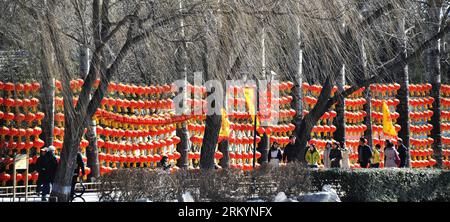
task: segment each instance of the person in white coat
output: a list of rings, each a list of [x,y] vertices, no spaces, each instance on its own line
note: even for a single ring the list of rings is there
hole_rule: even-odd
[[[323,159],[324,169],[325,167],[327,169],[331,167],[331,162],[329,157],[331,149],[332,149],[332,145],[329,141],[326,145],[326,146],[323,152]]]
[[[340,143],[342,156],[341,164],[341,168],[346,169],[350,169],[350,161],[349,157],[350,157],[351,150],[346,148],[344,143],[342,142]]]
[[[280,147],[279,149],[279,144],[276,142],[275,141],[269,151],[268,160],[269,164],[277,168],[282,160],[282,153]]]

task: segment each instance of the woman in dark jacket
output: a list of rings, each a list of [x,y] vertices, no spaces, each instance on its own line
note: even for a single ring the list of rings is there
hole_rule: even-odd
[[[333,148],[330,152],[330,154],[331,168],[340,168],[340,162],[342,158],[342,154],[339,148],[338,142],[333,144]]]

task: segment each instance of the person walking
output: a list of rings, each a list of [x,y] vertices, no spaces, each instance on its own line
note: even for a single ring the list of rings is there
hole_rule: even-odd
[[[370,168],[379,168],[380,166],[380,160],[381,162],[380,154],[381,146],[380,144],[376,144],[375,147],[375,149],[373,149],[371,160]]]
[[[358,147],[358,163],[360,164],[361,168],[366,168],[369,166],[371,157],[372,157],[372,151],[370,147],[366,144],[366,139],[362,137],[361,139],[360,137],[360,143]]]
[[[400,160],[399,168],[404,168],[408,167],[409,163],[409,150],[403,143],[403,141],[400,137],[398,140],[398,146],[397,150]]]
[[[386,168],[398,167],[398,166],[400,163],[400,159],[398,155],[398,153],[395,149],[393,144],[390,140],[386,140],[385,142],[385,146],[384,157],[385,164],[384,164]]]
[[[323,152],[323,160],[324,168],[327,169],[331,167],[330,157],[329,157],[331,149],[332,149],[332,144],[329,142],[327,142],[325,148],[325,150]]]
[[[331,149],[329,157],[330,159],[331,168],[340,168],[340,162],[342,158],[342,154],[340,148],[339,149],[339,145],[336,141],[333,145],[333,148]]]
[[[51,146],[49,146],[41,164],[41,172],[43,172],[42,183],[42,196],[41,200],[43,201],[47,201],[47,195],[50,194],[51,188],[55,177],[57,165],[57,161],[56,157],[54,153],[55,151],[55,147]]]
[[[295,147],[296,141],[296,137],[295,135],[291,135],[289,138],[289,142],[284,149],[284,151],[282,156],[282,160],[285,164],[286,163],[294,161],[295,157],[293,157],[293,151],[297,148]]]
[[[75,187],[79,177],[80,171],[81,171],[82,176],[85,176],[85,164],[84,164],[81,152],[78,152],[76,158],[76,168],[74,169],[71,186],[71,199],[73,200],[75,197]]]
[[[280,162],[282,161],[282,153],[280,147],[279,149],[279,144],[276,142],[275,141],[269,151],[268,160],[269,164],[273,166],[278,167]]]
[[[45,147],[40,150],[40,154],[36,161],[36,170],[38,173],[38,178],[36,184],[36,191],[38,194],[42,191],[43,179],[46,175],[47,174],[46,169],[44,163],[45,155],[47,151],[47,148]]]
[[[340,142],[341,152],[342,158],[341,163],[341,167],[344,169],[350,169],[350,156],[351,150],[345,147],[345,144],[342,142]]]
[[[318,168],[318,163],[320,160],[320,155],[316,148],[312,143],[308,148],[308,149],[306,153],[305,158],[307,162],[309,167],[312,168]]]

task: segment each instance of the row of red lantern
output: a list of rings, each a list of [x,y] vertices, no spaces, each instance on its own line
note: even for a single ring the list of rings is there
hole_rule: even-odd
[[[290,143],[290,141],[289,137],[281,136],[271,136],[269,139],[271,144],[276,142],[277,143],[284,147],[285,146]],[[259,142],[258,140],[257,142]]]
[[[434,142],[434,139],[430,138],[424,139],[420,139],[410,138],[410,145],[420,147],[427,147],[431,146]]]
[[[387,102],[385,103],[389,106],[396,106],[401,102],[397,99],[389,99],[385,100],[381,99],[371,99],[371,103],[373,107],[376,107],[381,109],[382,105],[383,107],[383,102]]]
[[[250,145],[254,143],[254,136],[248,137],[242,136],[244,137],[229,137],[228,139],[229,143],[233,144],[246,145]],[[261,140],[262,139],[258,136],[256,136],[256,143],[258,144]],[[272,138],[274,138],[273,136]]]
[[[97,135],[102,135],[108,138],[110,137],[117,138],[124,138],[122,137],[131,138],[142,138],[151,136],[152,137],[159,135],[163,135],[174,132],[176,129],[176,127],[172,125],[168,125],[166,126],[161,128],[148,130],[130,130],[116,129],[112,129],[108,127],[104,128],[100,127],[100,126],[96,128],[96,131]]]
[[[37,140],[25,142],[19,142],[9,141],[9,142],[2,145],[3,146],[9,149],[30,150],[28,149],[34,148],[38,149],[38,150],[44,146],[44,142],[42,140],[38,139]]]
[[[18,126],[22,126],[22,122],[25,122],[29,125],[27,126],[31,126],[34,121],[38,121],[39,126],[41,123],[41,122],[45,116],[45,114],[41,112],[35,113],[37,114],[31,113],[24,114],[22,113],[16,113],[16,114],[8,112],[9,113],[4,113],[0,111],[0,119],[4,119],[6,121],[6,125],[11,125],[12,120],[13,121],[16,122]]]
[[[441,98],[441,106],[448,107],[450,107],[450,98]]]
[[[411,161],[411,165],[414,169],[415,168],[431,167],[434,166],[436,164],[436,160],[433,159],[429,160],[419,160]]]
[[[450,137],[448,137],[442,136],[441,141],[442,139],[442,143],[446,145],[450,145]]]
[[[363,107],[366,103],[367,102],[366,99],[362,98],[358,98],[356,99],[345,99],[345,104],[346,108],[355,109],[363,109]]]
[[[383,126],[379,125],[372,125],[372,131],[375,133],[382,133],[383,131]],[[401,128],[400,125],[397,124],[393,127],[395,127],[395,131],[398,132],[399,132]]]
[[[395,83],[396,84],[374,84],[370,85],[370,89],[373,94],[384,96],[393,96],[397,94],[397,92],[401,87],[399,84]]]
[[[433,151],[432,149],[420,150],[413,150],[413,149],[410,151],[410,155],[413,156],[420,156],[422,157],[429,156],[433,155]]]
[[[166,139],[155,140],[148,142],[133,143],[127,142],[128,143],[123,143],[112,141],[98,141],[98,144],[97,144],[99,148],[103,148],[115,150],[133,151],[138,150],[145,150],[160,149],[164,147],[168,147],[174,145],[176,145],[181,141],[179,137],[174,136],[174,137]]]
[[[450,85],[441,85],[441,94],[447,97],[450,97]]]
[[[364,121],[364,119],[367,115],[368,114],[364,111],[355,112],[351,112],[345,111],[345,117],[348,123],[355,123]]]
[[[450,111],[441,111],[441,120],[444,121],[449,121],[450,119]]]
[[[164,155],[168,157],[169,160],[178,160],[181,156],[182,155],[178,152],[173,152],[175,153],[169,153],[161,155],[157,154],[151,155],[153,154],[136,156],[131,154],[127,155],[111,154],[99,153],[99,160],[107,162],[134,163],[138,162],[142,163],[153,162],[157,162],[161,161],[161,160]]]
[[[432,89],[432,85],[430,84],[413,84],[409,85],[409,91],[410,95],[415,96],[424,96],[428,94],[429,94],[430,90]]]
[[[450,155],[450,150],[446,149],[443,149],[442,151],[442,155],[446,157],[449,157]]]
[[[410,118],[415,121],[423,120],[425,121],[430,120],[433,115],[433,111],[429,110],[425,110],[427,111],[414,112],[410,112]]]
[[[287,124],[274,125],[266,128],[261,128],[261,127],[257,129],[259,134],[262,134],[267,133],[268,135],[277,134],[283,134],[294,131],[295,129],[295,125],[291,123]]]
[[[26,179],[25,174],[19,173],[16,174],[16,182],[18,182],[25,181],[28,177],[28,181],[32,181],[35,183],[38,179],[38,172],[32,172],[34,173],[29,173],[27,178]],[[0,176],[0,182],[5,183],[13,180],[13,177],[9,174],[5,173],[1,173]]]
[[[108,92],[113,93],[117,92],[121,94],[124,94],[136,96],[145,96],[165,93],[169,93],[173,92],[172,90],[172,86],[167,84],[162,86],[143,86],[129,85],[121,83],[112,83],[114,82],[108,84]],[[80,92],[85,81],[81,79],[70,80],[70,88],[75,92]],[[62,87],[62,83],[58,80],[55,81],[55,86],[58,91],[61,91]],[[94,83],[94,88],[98,88],[100,81],[98,78]]]
[[[346,125],[345,128],[346,128],[346,132],[353,135],[355,134],[359,134],[363,133],[367,130],[367,126],[362,124],[360,125]]]
[[[422,98],[413,98],[409,100],[409,105],[414,106],[414,107],[417,106],[423,107],[422,106],[429,108],[432,108],[432,105],[434,101],[434,98],[430,97],[426,97]]]
[[[267,110],[258,112],[258,116],[261,118],[266,118],[272,116],[277,116],[281,119],[289,118],[293,118],[296,114],[295,110],[291,109],[285,110],[287,109],[283,110],[275,111]],[[247,112],[235,111],[230,111],[227,116],[231,121],[235,121],[245,119],[251,119],[252,115],[251,114]]]
[[[21,129],[14,128],[2,127],[0,130],[0,134],[3,141],[5,137],[5,136],[9,136],[10,140],[11,140],[15,137],[17,137],[20,142],[22,138],[25,137],[28,142],[33,135],[37,139],[42,132],[42,129],[38,127],[33,128]]]
[[[379,112],[375,112],[375,111],[371,113],[372,120],[373,119],[377,121],[381,121],[383,118],[383,113]],[[396,121],[400,116],[400,114],[396,112],[390,114],[390,118],[394,121]]]
[[[302,90],[304,95],[308,95],[308,91],[309,92],[316,97],[318,97],[320,94],[323,88],[322,86],[318,85],[310,85],[307,83],[302,83]],[[338,88],[336,86],[332,88],[332,92],[331,93],[333,94],[337,92]]]
[[[12,97],[12,94],[14,91],[20,94],[21,93],[22,93],[26,96],[30,94],[31,93],[34,95],[38,95],[40,87],[41,87],[39,83],[23,83],[25,84],[19,83],[15,84],[10,82],[6,83],[4,83],[0,81],[0,91],[3,90],[7,92],[8,93],[8,97]]]
[[[27,112],[30,108],[33,112],[37,112],[38,107],[39,103],[39,99],[35,98],[27,99],[22,99],[4,98],[0,98],[0,106],[3,105],[6,107],[6,112],[11,112],[11,111],[14,107],[16,112],[20,112],[20,108],[21,108]]]
[[[257,150],[255,156],[254,153],[250,151],[251,152],[229,152],[229,155],[230,159],[244,159],[242,160],[249,159],[253,159],[254,155],[256,159],[257,159],[261,158],[262,154],[258,151]]]
[[[316,127],[315,125],[311,131],[313,133],[333,133],[338,129],[333,125],[316,125]]]
[[[194,117],[191,115],[172,115],[168,113],[150,115],[140,116],[134,116],[117,114],[113,112],[110,112],[102,110],[98,110],[96,113],[96,118],[105,120],[108,122],[112,121],[117,122],[123,124],[133,125],[152,126],[165,125],[178,123],[186,121]],[[56,115],[55,118],[56,120]]]
[[[433,127],[431,124],[428,124],[424,125],[411,125],[410,128],[411,133],[416,134],[424,134],[428,135],[430,134]]]
[[[169,109],[173,108],[173,102],[171,99],[153,100],[134,100],[122,99],[108,98],[104,98],[101,103],[101,108],[105,110],[108,108],[109,111],[113,111],[114,107],[119,111],[127,112],[129,108],[132,113],[136,109],[140,111],[144,109]],[[60,97],[56,102],[57,105],[63,106],[63,101]]]

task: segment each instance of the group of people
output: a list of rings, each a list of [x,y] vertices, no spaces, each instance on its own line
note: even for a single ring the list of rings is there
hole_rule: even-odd
[[[323,159],[314,144],[310,144],[307,148],[305,154],[305,160],[310,168],[318,168],[319,164],[323,164],[324,168],[337,168],[350,169],[350,155],[353,150],[346,148],[344,142],[328,142],[323,153]],[[403,144],[403,141],[399,137],[397,147],[390,140],[386,140],[384,145],[384,167],[401,167],[399,168],[407,167],[409,149]],[[368,145],[366,139],[362,137],[360,140],[358,148],[358,160],[357,162],[361,168],[379,168],[381,161],[381,145],[377,144],[374,149]],[[296,136],[290,136],[290,143],[285,147],[284,152],[281,150],[279,144],[275,142],[270,149],[268,157],[269,164],[277,166],[282,162],[291,162],[294,157],[290,154],[296,143]]]
[[[47,197],[50,193],[55,177],[58,164],[57,159],[55,155],[55,146],[48,146],[50,147],[45,147],[40,150],[40,155],[37,160],[36,165],[37,171],[39,174],[37,182],[37,193],[41,194],[41,201],[47,201]],[[72,200],[75,195],[75,186],[78,180],[80,169],[84,177],[85,173],[85,166],[82,158],[82,154],[78,151],[76,159],[76,167],[73,173],[72,181],[71,186],[71,193],[70,193]]]

